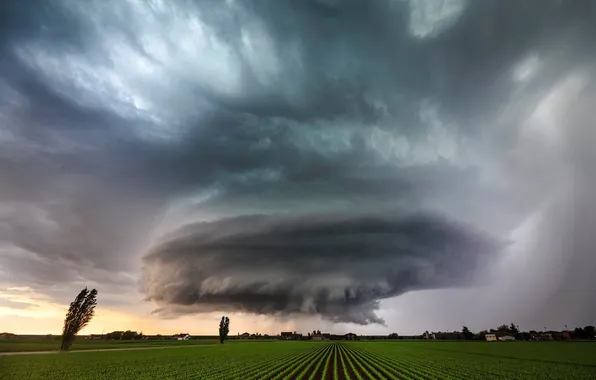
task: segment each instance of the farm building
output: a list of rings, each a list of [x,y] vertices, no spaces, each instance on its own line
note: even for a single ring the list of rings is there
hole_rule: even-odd
[[[311,337],[312,340],[321,340],[319,341],[326,340],[330,340],[331,336],[331,334],[327,333],[323,333],[321,334],[313,334]]]
[[[182,333],[174,336],[173,339],[178,340],[187,340],[191,339],[191,336],[187,333]]]
[[[281,339],[288,340],[301,340],[302,338],[302,334],[299,334],[295,332],[281,332],[280,337]]]
[[[4,333],[0,333],[0,339],[14,339],[16,338],[16,334],[5,332]]]
[[[515,337],[509,335],[505,335],[500,337],[499,336],[499,340],[504,341],[515,341]]]
[[[485,340],[488,341],[498,341],[498,339],[496,335],[497,334],[485,334]]]
[[[345,340],[357,340],[357,335],[353,333],[347,333],[349,334],[345,334],[344,337]]]
[[[110,340],[122,340],[124,332],[125,331],[112,331],[114,332],[106,333],[105,335],[105,339]]]

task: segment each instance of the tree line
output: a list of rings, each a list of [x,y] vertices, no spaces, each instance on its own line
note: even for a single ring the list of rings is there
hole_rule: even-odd
[[[98,291],[95,289],[90,290],[86,287],[76,296],[74,301],[70,303],[68,311],[65,317],[62,333],[60,350],[66,351],[72,346],[78,333],[89,323],[95,314],[95,309],[97,305],[97,299]],[[144,335],[129,330],[125,331],[115,331],[104,335],[104,338],[110,340],[129,340],[142,339]],[[229,317],[223,316],[220,322],[219,329],[219,338],[222,345],[227,338],[229,333],[230,321]]]
[[[64,321],[60,349],[64,351],[69,349],[74,342],[76,336],[91,320],[95,314],[98,291],[94,289],[83,288],[70,305]],[[474,334],[467,326],[463,326],[461,331],[429,333],[427,330],[420,338],[428,338],[432,335],[434,339],[484,340],[486,334],[492,334],[509,335],[518,340],[532,340],[537,336],[556,332],[550,331],[543,331],[539,332],[532,330],[523,333],[515,323],[501,325],[494,329],[484,330]],[[596,330],[594,326],[589,325],[584,327],[578,327],[571,331],[566,328],[566,339],[589,340],[596,339]],[[123,332],[113,332],[104,335],[105,339],[131,340],[143,338],[143,334],[128,330]],[[230,321],[229,317],[223,315],[219,324],[219,340],[222,345],[229,335]],[[360,337],[375,339],[403,339],[396,332],[384,337]],[[313,330],[311,335],[321,335],[320,330]]]

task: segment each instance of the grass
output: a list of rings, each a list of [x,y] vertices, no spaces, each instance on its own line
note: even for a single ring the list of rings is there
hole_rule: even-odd
[[[320,379],[377,379],[381,378],[404,379],[596,379],[596,343],[550,342],[529,343],[443,342],[271,342],[252,342],[171,349],[124,351],[109,351],[39,355],[0,356],[0,380],[41,379],[153,379],[255,379],[259,378]]]
[[[203,339],[182,341],[170,340],[148,340],[126,341],[114,341],[92,340],[77,339],[71,348],[72,351],[102,349],[116,348],[168,346],[201,345],[209,345],[219,343],[219,341],[214,339]],[[44,351],[50,351],[59,350],[60,345],[60,341],[55,339],[38,339],[34,340],[0,340],[0,352],[21,352]]]

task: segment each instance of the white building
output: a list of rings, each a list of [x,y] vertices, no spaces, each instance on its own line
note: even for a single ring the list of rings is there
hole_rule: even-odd
[[[515,338],[512,336],[503,336],[499,338],[501,339],[499,340],[504,341],[515,341]]]
[[[188,334],[179,334],[173,337],[177,340],[187,340],[191,339],[191,336]]]

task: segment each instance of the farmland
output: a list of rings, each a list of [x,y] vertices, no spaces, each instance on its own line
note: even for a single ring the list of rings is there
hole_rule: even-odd
[[[209,345],[219,343],[218,339],[207,339],[180,341],[172,340],[98,340],[97,341],[91,340],[77,339],[76,343],[72,346],[71,350],[79,351],[80,350],[95,350],[100,349],[123,348],[154,347],[197,345]],[[18,340],[0,340],[0,353],[5,352],[51,351],[60,349],[60,340],[56,339],[51,340],[45,339],[20,339]]]
[[[194,347],[163,348],[150,350],[106,351],[40,355],[0,356],[0,380],[40,379],[255,379],[259,378],[276,379],[488,379],[596,379],[596,343],[550,343],[418,342],[274,342],[252,342]]]

